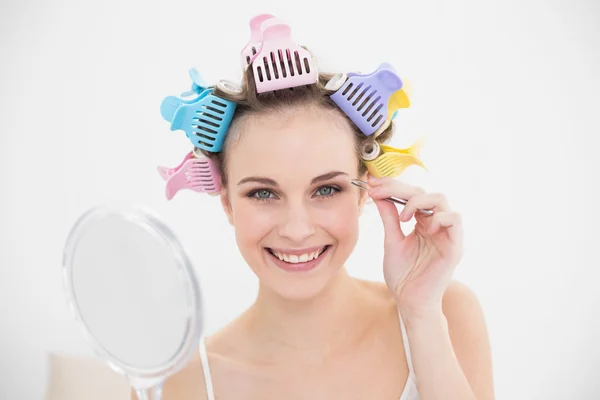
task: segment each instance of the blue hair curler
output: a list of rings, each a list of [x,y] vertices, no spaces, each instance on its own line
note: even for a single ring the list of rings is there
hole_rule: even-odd
[[[175,96],[169,96],[164,99],[161,105],[160,111],[163,118],[171,123],[170,131],[183,130],[188,138],[196,147],[211,152],[220,152],[236,108],[237,104],[214,95],[212,88],[203,90],[197,97],[191,100],[184,100]]]
[[[192,81],[192,85],[190,90],[181,94],[182,97],[185,97],[195,95],[199,95],[210,86],[206,83],[203,79],[200,74],[194,67],[189,70],[189,75]]]
[[[194,96],[190,99],[184,99],[174,96],[169,96],[164,99],[160,108],[161,115],[166,121],[171,122],[170,131],[183,130],[195,147],[211,152],[220,152],[236,108],[237,104],[219,97],[213,94],[214,87],[208,86],[195,68],[191,68],[188,73],[192,81],[191,90],[181,94],[181,97]]]

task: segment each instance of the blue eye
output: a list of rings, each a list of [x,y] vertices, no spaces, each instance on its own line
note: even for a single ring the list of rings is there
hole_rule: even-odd
[[[271,198],[272,193],[270,190],[264,189],[260,189],[252,192],[251,192],[249,196],[259,200],[267,200]]]
[[[341,190],[339,187],[331,185],[327,185],[329,186],[324,186],[320,187],[317,191],[317,194],[319,194],[319,197],[330,197]]]

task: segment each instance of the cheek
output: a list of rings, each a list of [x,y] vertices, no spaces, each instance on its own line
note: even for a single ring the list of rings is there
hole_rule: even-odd
[[[340,239],[352,238],[358,235],[358,228],[359,206],[358,208],[357,200],[350,196],[338,200],[331,206],[318,211],[317,223],[331,235]]]
[[[255,244],[264,238],[274,227],[274,219],[271,213],[257,209],[257,205],[246,201],[239,201],[233,207],[233,217],[236,237],[240,245],[247,246]]]

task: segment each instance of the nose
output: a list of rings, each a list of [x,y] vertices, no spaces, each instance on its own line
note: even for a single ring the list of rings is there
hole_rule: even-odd
[[[279,235],[286,238],[295,243],[302,243],[315,233],[315,228],[309,211],[305,204],[289,205],[283,213],[281,222],[279,226]]]

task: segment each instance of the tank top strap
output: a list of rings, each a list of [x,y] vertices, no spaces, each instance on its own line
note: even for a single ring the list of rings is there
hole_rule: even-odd
[[[403,339],[403,343],[410,375],[414,377],[415,376],[414,371],[412,360],[410,346],[407,333],[406,328],[401,315],[399,311],[398,312],[399,320]]]
[[[206,346],[205,339],[203,336],[200,341],[199,348],[200,357],[203,371],[206,390],[208,400],[214,400],[214,392],[211,375],[209,367],[207,351]]]

